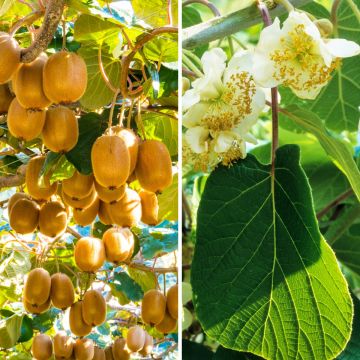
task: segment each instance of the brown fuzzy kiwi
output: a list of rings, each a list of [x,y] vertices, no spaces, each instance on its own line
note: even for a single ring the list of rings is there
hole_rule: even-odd
[[[123,261],[127,260],[132,254],[134,247],[134,237],[130,229],[126,228],[111,228],[106,230],[102,238],[105,248],[106,256],[107,260],[116,264]]]
[[[47,57],[44,53],[32,62],[23,64],[21,66],[17,71],[13,80],[15,93],[19,102],[24,108],[29,109],[43,109],[48,107],[52,102],[46,97],[44,93],[42,84],[43,78],[43,70],[45,63],[46,65]]]
[[[76,209],[84,209],[90,206],[95,200],[97,196],[95,189],[93,189],[90,193],[90,194],[83,198],[77,199],[79,198],[75,198],[68,196],[62,189],[62,198],[65,204],[72,207]]]
[[[126,340],[123,338],[117,338],[114,342],[112,348],[112,352],[114,360],[126,360],[130,359],[130,353],[126,346]]]
[[[173,286],[167,291],[167,309],[170,315],[176,320],[178,319],[178,286],[177,284]]]
[[[158,218],[159,207],[157,195],[155,193],[147,191],[148,190],[143,190],[139,192],[139,195],[141,199],[142,213],[141,221],[146,224],[149,225],[157,225],[159,221]]]
[[[53,346],[51,338],[48,335],[44,334],[37,334],[33,339],[31,350],[33,357],[37,360],[46,360],[50,359],[53,353]]]
[[[26,186],[29,193],[34,199],[39,200],[48,200],[52,195],[56,193],[57,187],[57,183],[50,184],[50,180],[49,176],[44,176],[42,184],[40,181],[40,172],[45,161],[45,156],[37,156],[32,158],[31,158],[27,165],[26,170],[26,177],[25,175],[26,182]]]
[[[139,351],[144,347],[145,341],[145,332],[142,327],[141,327],[137,325],[130,328],[129,329],[127,335],[126,341],[127,347],[130,351],[134,352],[138,352]]]
[[[120,186],[120,187],[113,189],[109,189],[102,186],[95,181],[95,188],[98,195],[99,199],[107,203],[115,202],[119,200],[125,193],[126,188],[126,184]]]
[[[39,213],[40,213],[38,204],[34,201],[23,198],[17,201],[12,207],[11,211],[9,215],[9,221],[11,228],[15,231],[20,234],[27,234],[31,233],[35,231],[38,225],[39,221]]]
[[[138,352],[143,356],[146,356],[152,353],[153,348],[154,344],[153,337],[146,332],[145,333],[145,341],[144,346],[141,351]]]
[[[166,146],[162,142],[155,140],[146,140],[140,144],[139,149],[138,159],[136,167],[136,176],[142,187],[146,190],[156,193],[163,191],[166,188],[172,184],[172,164],[170,154]]]
[[[102,349],[96,346],[94,349],[94,356],[92,360],[106,360],[106,358],[105,351]]]
[[[84,322],[89,325],[94,326],[98,326],[105,322],[106,316],[106,303],[104,298],[100,292],[95,290],[90,290],[85,293],[83,298],[82,313]]]
[[[82,301],[78,301],[73,304],[70,309],[69,316],[69,323],[71,332],[75,335],[80,337],[88,335],[91,331],[92,330],[92,326],[85,323],[82,316]]]
[[[0,85],[8,82],[19,67],[20,65],[20,53],[21,49],[17,41],[11,36],[5,32],[0,32],[0,54],[1,52],[0,61]]]
[[[142,212],[141,205],[141,200],[139,194],[135,191],[129,188],[127,188],[123,197],[118,201],[114,203],[109,204],[108,208],[110,217],[113,223],[123,227],[130,227],[135,225],[139,223],[141,219]]]
[[[25,283],[23,295],[25,301],[32,305],[41,305],[46,303],[50,297],[51,283],[51,278],[49,272],[42,268],[35,268],[29,272],[28,276]]]
[[[62,180],[62,189],[64,193],[70,197],[80,199],[85,197],[89,195],[94,188],[94,180],[93,175],[82,175],[79,171],[75,170],[74,174],[70,178]]]
[[[130,173],[130,155],[125,143],[120,137],[113,135],[103,135],[97,139],[93,145],[91,152],[91,159],[94,176],[97,182],[102,186],[110,189],[117,188],[125,183]]]
[[[59,359],[63,360],[68,359],[72,356],[74,348],[74,341],[71,337],[67,336],[66,332],[64,331],[59,331],[54,337],[53,341],[54,345],[54,355]]]
[[[100,201],[100,203],[98,215],[101,222],[106,225],[111,225],[112,223],[112,221],[110,217],[109,206],[111,206],[107,203]]]
[[[80,56],[72,52],[62,51],[50,56],[44,68],[43,77],[43,87],[46,95],[53,103],[70,103],[75,102],[80,99],[85,92],[87,85],[87,69],[86,64]]]
[[[67,214],[66,210],[64,206],[61,202],[57,201],[53,201],[44,204],[40,209],[39,224],[39,231],[44,235],[51,237],[56,237],[62,234],[66,230],[67,224]]]
[[[75,296],[74,287],[70,279],[66,274],[62,273],[56,273],[51,276],[51,290],[50,295],[53,306],[60,309],[64,310],[69,307],[74,303]]]
[[[100,201],[100,200],[96,197],[92,204],[86,208],[84,209],[73,209],[73,216],[75,223],[76,223],[81,226],[86,226],[91,224],[95,219],[99,211]]]
[[[105,260],[105,248],[103,243],[101,239],[90,237],[82,237],[76,244],[74,253],[75,261],[77,265],[82,271],[87,272],[96,272],[103,264]]]
[[[109,347],[106,347],[104,351],[105,353],[105,359],[108,360],[115,360],[113,356],[112,348],[114,347],[110,346],[107,346]]]
[[[57,153],[64,153],[68,152],[75,147],[78,141],[79,132],[78,125],[78,121],[73,111],[63,106],[59,106],[49,109],[46,113],[46,118],[42,133],[43,142],[48,149]]]
[[[28,302],[23,298],[23,304],[26,311],[32,314],[40,314],[45,312],[49,309],[51,305],[51,301],[50,296],[49,298],[44,304],[38,305],[33,305]]]
[[[159,324],[158,323],[155,327],[158,331],[164,334],[168,334],[173,332],[176,330],[177,322],[174,318],[170,316],[170,315],[167,310],[163,319]]]
[[[76,360],[92,360],[94,356],[94,344],[92,340],[87,338],[83,338],[81,339],[77,339],[74,346],[74,352]]]
[[[123,139],[128,149],[130,157],[130,174],[134,171],[136,164],[138,155],[138,151],[140,140],[138,136],[130,129],[119,126],[115,126],[111,128],[111,133],[118,136]]]
[[[9,108],[7,119],[7,123],[10,133],[15,137],[25,141],[30,141],[36,138],[40,135],[45,123],[46,112],[43,110],[34,110],[30,109],[28,110],[22,107],[16,98],[14,98]]]
[[[155,289],[151,289],[146,292],[142,301],[141,308],[141,315],[144,322],[145,323],[152,326],[160,323],[163,319],[165,315],[166,309],[166,298],[161,291]]]
[[[8,213],[9,215],[13,206],[18,200],[22,199],[26,199],[31,200],[31,197],[27,194],[23,192],[15,192],[10,198],[7,205]]]
[[[0,115],[3,114],[7,113],[9,109],[11,103],[14,98],[9,89],[9,88],[8,84],[2,84],[4,85],[0,85]]]

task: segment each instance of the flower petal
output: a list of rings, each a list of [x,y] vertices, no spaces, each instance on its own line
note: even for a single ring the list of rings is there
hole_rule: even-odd
[[[211,73],[216,72],[222,74],[226,66],[226,62],[227,58],[226,53],[220,48],[214,48],[206,52],[202,55],[201,61],[203,65],[203,71],[205,75]]]
[[[200,96],[194,89],[190,89],[185,92],[182,98],[182,106],[184,111],[185,111],[199,102],[200,102]]]
[[[236,52],[229,62],[227,67],[224,73],[224,83],[228,82],[229,81],[232,74],[237,73],[244,71],[248,72],[252,75],[253,63],[253,52],[246,50],[243,50]]]
[[[190,107],[188,111],[183,115],[183,125],[188,128],[194,127],[199,125],[201,120],[208,109],[210,105],[206,103],[202,102],[200,102]]]
[[[223,153],[228,151],[232,146],[234,142],[240,139],[239,135],[237,133],[230,131],[221,131],[215,139],[214,142],[215,143],[214,147],[214,151],[218,153]]]
[[[350,57],[360,54],[360,47],[357,43],[343,39],[331,39],[326,42],[326,46],[330,53],[335,57],[343,58]]]
[[[186,131],[185,135],[185,139],[187,143],[193,152],[198,153],[198,154],[207,151],[207,147],[206,140],[207,140],[209,135],[209,131],[206,129],[200,126],[196,126],[191,128]]]

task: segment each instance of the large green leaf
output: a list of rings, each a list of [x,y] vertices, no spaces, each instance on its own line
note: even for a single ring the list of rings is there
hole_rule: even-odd
[[[159,211],[158,215],[160,220],[164,220],[177,221],[178,219],[178,174],[174,174],[172,184],[167,188],[160,194],[158,195]]]
[[[227,349],[221,346],[219,346],[214,356],[213,355],[213,360],[259,360],[263,358],[261,358],[252,354],[242,352],[238,352],[233,350]]]
[[[177,34],[165,34],[160,37],[156,37],[149,42],[146,43],[143,49],[145,55],[148,60],[156,61],[161,63],[164,62],[176,62],[178,59],[178,47]]]
[[[353,322],[353,329],[351,338],[344,351],[338,358],[338,360],[359,360],[360,356],[360,303],[359,299],[354,296],[352,296],[354,305],[354,312],[355,314]]]
[[[131,2],[137,19],[143,21],[148,24],[154,27],[159,27],[164,26],[169,24],[168,7],[168,0],[154,0],[147,2],[142,1],[144,0],[132,0]]]
[[[133,268],[129,266],[128,269],[129,276],[138,284],[139,284],[144,293],[151,289],[155,289],[157,285],[157,280],[155,275],[154,272],[149,271],[145,271],[135,268]]]
[[[0,319],[0,348],[4,348],[6,349],[10,348],[14,346],[18,340],[21,334],[21,326],[23,315],[14,314],[9,317],[4,319]]]
[[[360,276],[360,203],[347,208],[342,215],[332,222],[327,231],[325,237],[336,253],[338,260]]]
[[[144,294],[144,293],[140,285],[134,280],[125,272],[119,272],[121,273],[116,273],[114,276],[114,282],[116,290],[119,291],[123,292],[128,299],[132,301],[138,301],[142,299]]]
[[[271,166],[261,164],[251,155],[229,168],[220,167],[209,176],[198,212],[198,230],[191,275],[196,312],[205,332],[225,347],[254,354],[270,360],[287,359],[334,359],[344,348],[350,336],[353,311],[351,298],[345,281],[339,269],[334,253],[320,234],[314,212],[309,184],[300,165],[300,152],[297,146],[289,145],[279,148],[276,154],[275,175],[271,175]]]
[[[359,117],[359,109],[360,101],[358,95],[360,91],[360,73],[358,70],[360,67],[360,56],[344,59],[341,65],[328,84],[321,92],[315,100],[309,101],[302,100],[298,98],[287,88],[281,90],[282,100],[282,104],[296,104],[305,109],[311,110],[322,118],[330,129],[338,131],[347,130],[352,131],[356,131],[358,127]],[[341,1],[337,11],[337,30],[334,35],[337,37],[359,42],[360,36],[360,25],[359,20],[349,6],[346,1]],[[358,7],[360,7],[360,0],[354,0]]]
[[[114,93],[106,84],[101,74],[98,61],[98,47],[92,47],[90,43],[84,43],[78,52],[80,56],[82,56],[87,65],[88,77],[88,81],[87,88],[84,95],[80,100],[81,105],[90,110],[97,109],[107,104],[111,103]],[[102,61],[104,69],[112,85],[116,88],[119,84],[121,67],[119,59],[115,59],[109,52],[110,50],[107,46],[103,46],[102,51]]]
[[[0,259],[0,275],[8,279],[15,278],[19,275],[24,275],[30,271],[31,267],[30,257],[29,253],[22,251],[17,250],[16,247],[10,246],[2,250],[2,256]]]
[[[327,130],[319,117],[315,114],[305,109],[301,109],[294,105],[292,105],[286,108],[286,114],[298,125],[308,132],[316,136],[320,144],[336,165],[346,176],[358,199],[360,200],[360,172],[353,158],[353,151],[351,147],[339,138],[334,136]]]

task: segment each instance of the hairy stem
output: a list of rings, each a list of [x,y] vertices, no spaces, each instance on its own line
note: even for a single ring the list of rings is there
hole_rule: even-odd
[[[327,205],[320,211],[316,215],[318,220],[319,220],[328,212],[334,207],[338,205],[344,200],[350,196],[354,194],[354,193],[352,189],[348,189],[348,190],[341,194]]]

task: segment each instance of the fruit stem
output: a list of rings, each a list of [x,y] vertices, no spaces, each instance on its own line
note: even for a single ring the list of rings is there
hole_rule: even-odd
[[[66,48],[66,22],[64,19],[62,22],[62,33],[63,37],[62,42],[62,50],[65,50]]]
[[[141,110],[141,102],[140,99],[137,103],[137,122],[138,128],[140,128],[143,135],[144,140],[146,140],[146,138],[145,129],[142,121]]]
[[[98,63],[100,71],[100,72],[105,83],[109,89],[115,93],[117,90],[117,88],[112,85],[106,73],[105,69],[103,65],[102,58],[102,44],[101,42],[98,51]]]
[[[131,127],[131,123],[132,113],[135,103],[135,101],[133,100],[131,100],[131,104],[129,110],[128,116],[127,119],[127,128],[130,128]]]
[[[109,131],[111,131],[113,117],[116,101],[117,97],[120,92],[120,88],[119,90],[118,88],[114,94],[113,98],[109,115],[108,128]]]
[[[36,10],[38,11],[34,11],[16,22],[12,27],[9,32],[10,37],[11,36],[15,36],[14,35],[22,26],[31,24],[43,16],[44,12],[40,10]]]

